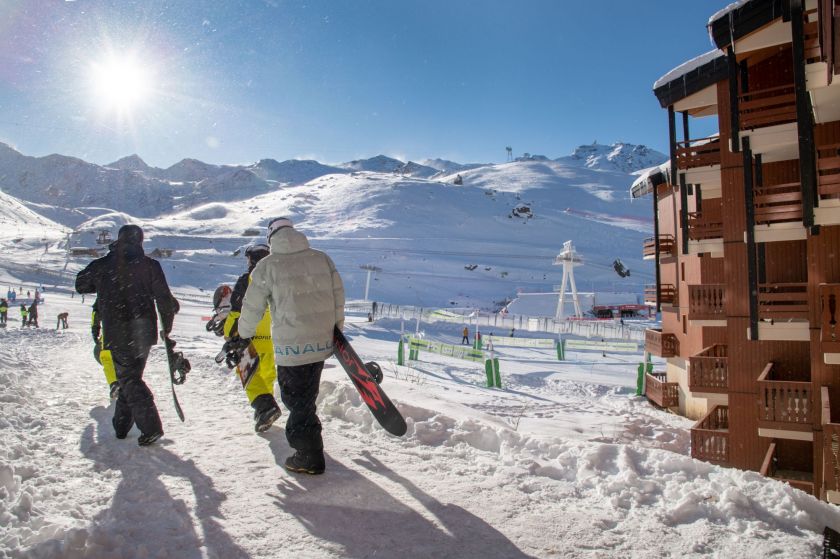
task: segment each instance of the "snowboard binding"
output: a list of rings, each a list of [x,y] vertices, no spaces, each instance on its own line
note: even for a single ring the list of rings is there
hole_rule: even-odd
[[[375,362],[371,361],[365,363],[365,367],[374,379],[377,384],[381,384],[384,377],[383,373],[380,366]]]
[[[180,385],[186,381],[186,377],[191,369],[191,365],[188,359],[184,357],[183,352],[179,351],[174,351],[175,342],[167,337],[165,341],[167,349],[171,356],[171,377],[173,384]]]

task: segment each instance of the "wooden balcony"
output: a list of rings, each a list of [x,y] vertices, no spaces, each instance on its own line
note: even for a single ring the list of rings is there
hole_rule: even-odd
[[[664,333],[659,329],[647,329],[645,332],[645,350],[650,354],[665,358],[674,357],[679,354],[679,342],[677,338],[674,334]]]
[[[679,384],[675,382],[667,382],[666,373],[663,372],[646,373],[645,386],[645,395],[650,401],[663,408],[679,407]]]
[[[677,287],[671,283],[664,283],[659,286],[659,302],[663,305],[678,305],[679,301],[677,297]],[[645,305],[656,305],[656,283],[650,283],[645,286]]]
[[[840,423],[832,422],[832,418],[829,397],[829,387],[821,386],[821,420],[823,431],[823,475],[821,497],[825,500],[834,503],[840,503]]]
[[[829,364],[840,364],[840,325],[838,321],[840,317],[840,284],[822,284],[819,286],[820,306],[821,350],[824,355],[825,362]]]
[[[728,418],[728,406],[716,405],[701,419],[691,428],[691,456],[696,459],[722,465],[729,465],[729,441]]]
[[[834,143],[832,144],[825,144],[817,146],[818,193],[821,201],[840,198],[840,143]]]
[[[795,222],[801,222],[803,218],[803,210],[801,184],[796,182],[758,187],[754,189],[755,224],[760,225],[770,225],[778,223]]]
[[[713,321],[726,320],[725,309],[725,284],[700,284],[700,285],[688,285],[688,320],[693,321]]]
[[[739,121],[741,130],[750,130],[788,123],[796,121],[795,91],[793,83],[739,94]]]
[[[807,287],[807,282],[797,283],[764,283],[758,285],[758,308],[759,318],[765,320],[779,320],[800,319],[809,320],[809,311]]]
[[[699,241],[711,239],[721,239],[723,236],[723,223],[721,215],[719,211],[711,212],[688,212],[687,219],[688,236],[691,241]]]
[[[673,235],[665,234],[659,236],[660,258],[674,256],[675,242]],[[655,237],[649,237],[644,240],[643,253],[643,258],[646,259],[655,258],[656,247],[655,246]]]
[[[698,353],[689,357],[689,388],[690,392],[707,393],[728,393],[728,346],[723,344],[716,344],[702,350]]]
[[[789,372],[785,373],[781,371],[777,365],[771,362],[767,364],[758,379],[759,395],[758,418],[759,434],[768,429],[785,431],[812,432],[814,417],[814,404],[813,391],[809,373]],[[807,439],[803,436],[792,436],[786,438],[796,438],[802,440],[812,440],[812,434]]]
[[[718,137],[709,137],[700,139],[677,142],[676,147],[676,156],[677,168],[681,170],[716,165],[720,165],[721,161],[720,148],[720,142]]]
[[[789,484],[794,487],[812,495],[814,494],[814,477],[813,472],[801,471],[789,466],[781,457],[777,451],[778,443],[774,440],[770,445],[764,459],[760,472],[763,475]]]

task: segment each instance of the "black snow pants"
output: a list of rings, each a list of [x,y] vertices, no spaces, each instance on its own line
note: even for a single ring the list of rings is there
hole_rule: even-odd
[[[321,434],[322,427],[316,412],[316,400],[318,395],[321,374],[324,364],[323,360],[315,363],[296,366],[278,366],[277,371],[282,401],[289,411],[285,429],[286,437],[289,444],[293,449],[303,451],[323,451],[323,442]]]
[[[150,346],[131,343],[125,346],[116,346],[112,344],[110,348],[117,378],[120,388],[112,422],[117,438],[124,438],[135,423],[142,434],[147,435],[162,432],[162,423],[156,407],[152,393],[142,378],[143,373],[150,350]]]

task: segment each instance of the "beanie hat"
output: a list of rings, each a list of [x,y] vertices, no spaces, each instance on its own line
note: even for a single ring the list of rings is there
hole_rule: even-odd
[[[143,231],[139,226],[132,224],[128,224],[121,227],[118,232],[118,241],[126,244],[137,245],[142,245],[143,241]]]
[[[276,231],[286,227],[293,228],[293,223],[289,218],[283,217],[279,217],[271,220],[268,225],[267,238],[267,242],[271,237]]]

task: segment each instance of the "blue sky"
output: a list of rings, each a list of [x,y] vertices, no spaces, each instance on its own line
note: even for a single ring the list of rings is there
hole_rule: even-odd
[[[591,141],[642,143],[666,152],[667,120],[651,90],[654,81],[679,63],[711,49],[704,23],[727,3],[667,0],[618,1],[376,0],[241,0],[237,1],[137,0],[4,0],[0,6],[0,139],[29,155],[60,153],[103,164],[135,152],[150,164],[165,167],[187,156],[214,163],[247,163],[263,158],[311,158],[334,163],[383,153],[405,159],[443,157],[462,162],[503,162],[508,144],[516,154],[527,152],[557,157]],[[144,69],[148,96],[120,111],[104,102],[90,68],[110,55],[119,60],[132,52],[136,65]]]

